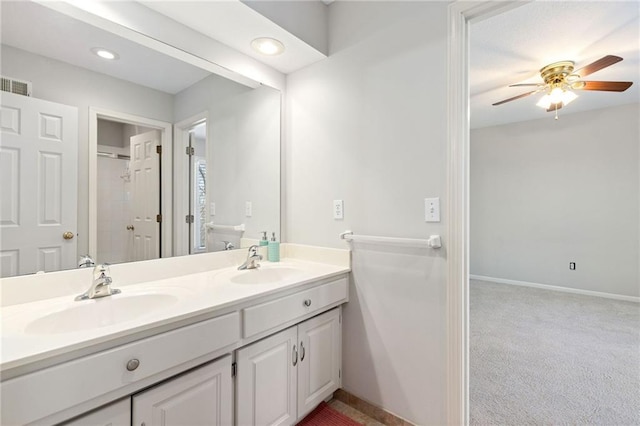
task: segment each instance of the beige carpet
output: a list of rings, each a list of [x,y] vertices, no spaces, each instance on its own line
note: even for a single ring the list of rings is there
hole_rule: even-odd
[[[470,287],[470,416],[472,425],[541,425],[560,424],[583,425],[640,425],[640,304],[588,296],[472,280]]]

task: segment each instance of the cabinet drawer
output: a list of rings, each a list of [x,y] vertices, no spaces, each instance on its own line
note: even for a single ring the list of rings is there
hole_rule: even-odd
[[[335,303],[346,300],[348,296],[348,283],[347,278],[342,278],[326,284],[285,297],[251,307],[243,310],[243,337],[249,337],[268,330],[307,314],[317,312]]]
[[[56,413],[63,408],[72,407],[115,390],[125,387],[164,371],[221,349],[239,340],[239,314],[236,312],[201,322],[88,356],[3,382],[0,387],[2,392],[0,424],[23,424],[39,420]],[[139,365],[132,371],[128,371],[127,364],[132,359],[139,359]]]

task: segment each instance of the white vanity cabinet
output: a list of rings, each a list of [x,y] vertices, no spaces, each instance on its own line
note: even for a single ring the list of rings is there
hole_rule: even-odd
[[[178,426],[191,425],[214,426],[226,426],[232,424],[233,409],[233,389],[231,373],[231,356],[227,355],[223,358],[183,374],[133,396],[132,401],[132,426]]]
[[[295,423],[340,387],[341,349],[341,308],[336,308],[238,350],[236,357],[237,367],[236,390],[236,424],[244,426],[251,425],[289,425]]]

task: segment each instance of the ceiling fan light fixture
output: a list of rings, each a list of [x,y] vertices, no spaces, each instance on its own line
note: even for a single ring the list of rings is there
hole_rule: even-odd
[[[552,103],[549,95],[545,95],[535,104],[538,106],[542,108],[547,109],[551,106],[551,102]]]
[[[578,97],[574,92],[564,90],[556,86],[550,93],[545,95],[538,101],[536,105],[540,107],[545,109],[549,109],[551,105],[560,103],[565,106],[574,100]]]
[[[562,95],[562,102],[565,106],[574,100],[578,97],[574,92],[570,91],[565,91]]]

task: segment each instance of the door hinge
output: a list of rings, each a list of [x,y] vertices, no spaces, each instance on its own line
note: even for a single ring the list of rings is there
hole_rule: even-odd
[[[185,218],[185,222],[188,224],[193,224],[194,222],[194,215],[186,215]]]
[[[231,367],[232,373],[232,377],[235,377],[237,374],[237,363],[235,362],[233,362]]]
[[[156,153],[158,154],[162,154],[162,147],[163,146],[159,145],[157,146],[156,147]]]
[[[161,214],[157,214],[156,219],[157,222],[160,223],[162,222],[162,216]]]
[[[191,156],[195,154],[195,148],[189,146],[187,147],[186,148],[186,155]]]

